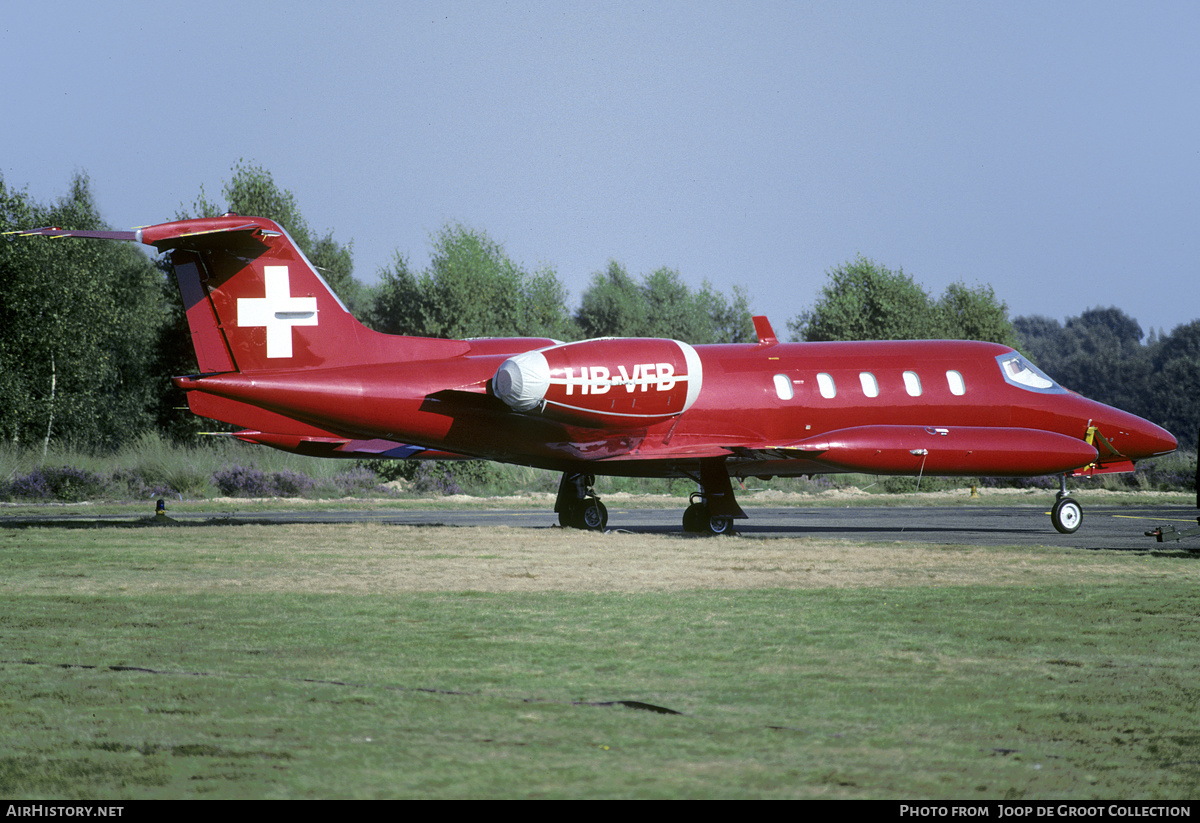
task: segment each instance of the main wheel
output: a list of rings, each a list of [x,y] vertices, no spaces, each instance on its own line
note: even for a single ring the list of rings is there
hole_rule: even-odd
[[[587,530],[599,531],[604,529],[607,523],[607,510],[603,503],[596,499],[590,499],[583,503],[579,512],[578,527]]]
[[[707,506],[703,503],[697,502],[687,506],[683,515],[683,528],[685,532],[692,533],[699,533],[705,530],[707,526],[708,516]]]
[[[732,518],[725,516],[712,516],[707,520],[708,531],[715,535],[731,533],[732,529]]]
[[[1072,534],[1080,527],[1082,519],[1082,511],[1080,505],[1073,499],[1069,497],[1063,497],[1057,500],[1052,510],[1051,515],[1052,523],[1057,531],[1064,534]]]
[[[572,501],[569,507],[558,513],[559,525],[564,528],[572,528],[584,530],[603,530],[607,523],[607,509],[599,499],[591,498],[584,500]]]

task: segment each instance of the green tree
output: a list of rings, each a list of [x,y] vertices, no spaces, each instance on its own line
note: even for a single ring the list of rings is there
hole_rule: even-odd
[[[949,285],[937,305],[939,334],[948,339],[977,340],[995,342],[1014,347],[1018,344],[1018,337],[1008,316],[1007,305],[1002,301],[998,301],[991,286],[981,284],[972,289],[958,282]]]
[[[1175,435],[1183,449],[1195,450],[1198,445],[1198,428],[1200,424],[1200,407],[1195,400],[1200,394],[1200,319],[1177,327],[1169,334],[1161,338],[1153,348],[1151,377],[1147,386],[1143,389],[1148,405],[1146,416]]]
[[[425,300],[417,276],[413,273],[405,256],[396,252],[390,265],[380,269],[379,281],[369,308],[362,319],[364,323],[375,329],[386,333],[416,336],[425,336]]]
[[[1015,318],[1014,323],[1023,349],[1045,372],[1064,386],[1099,401],[1124,409],[1159,424],[1176,436],[1182,449],[1196,449],[1200,409],[1194,399],[1200,395],[1200,320],[1179,326],[1168,335],[1155,336],[1143,343],[1144,334],[1136,320],[1117,307],[1093,308],[1063,323],[1041,316]]]
[[[750,309],[748,292],[741,286],[735,285],[733,289],[733,299],[727,302],[723,296],[712,291],[710,284],[706,280],[701,288],[700,301],[706,306],[713,323],[713,342],[746,343],[756,342],[758,338],[753,323],[753,315]]]
[[[1135,320],[1116,307],[1088,309],[1077,317],[1068,319],[1058,340],[1058,350],[1048,373],[1063,385],[1091,398],[1143,416],[1149,413],[1146,388],[1152,367],[1150,352],[1141,342],[1142,330]]]
[[[734,288],[732,301],[728,301],[706,281],[695,291],[688,287],[678,270],[666,267],[659,268],[645,276],[639,285],[618,262],[611,261],[605,271],[595,273],[576,314],[576,320],[586,337],[667,337],[695,344],[750,342],[756,340],[746,292],[738,286]]]
[[[386,332],[419,336],[457,338],[488,336],[546,336],[568,340],[577,334],[566,308],[566,291],[551,268],[544,267],[530,274],[508,256],[502,245],[481,231],[458,224],[448,224],[434,237],[430,265],[420,276],[411,271],[406,258],[397,254],[392,264],[381,272],[381,281],[367,317],[374,328]]]
[[[567,308],[568,292],[551,267],[544,266],[524,278],[522,285],[522,308],[523,316],[520,328],[524,329],[526,335],[547,336],[562,340],[576,339],[579,334],[577,326],[571,317]]]
[[[519,335],[521,285],[524,274],[497,243],[484,233],[456,224],[444,228],[435,238],[429,267],[422,279],[422,290],[426,297],[425,321],[428,336],[454,338]]]
[[[812,309],[802,313],[787,324],[796,339],[808,341],[923,339],[939,337],[936,308],[926,292],[911,277],[899,269],[894,272],[859,255],[854,261],[828,271],[829,281]]]
[[[1062,326],[1058,320],[1039,315],[1018,317],[1013,320],[1013,326],[1018,339],[1018,348],[1029,357],[1045,372],[1053,377],[1063,352],[1064,343]]]
[[[153,367],[158,331],[166,317],[161,288],[161,276],[147,256],[128,244],[93,240],[49,240],[42,238],[17,238],[0,244],[0,432],[7,441],[30,445],[63,438],[87,448],[110,449],[141,434],[154,423],[152,409],[157,389]],[[0,222],[4,231],[48,225],[95,230],[109,229],[100,217],[86,175],[75,176],[69,194],[50,206],[36,203],[24,192],[9,191],[0,178]]]
[[[1018,338],[1007,316],[1007,306],[998,300],[991,286],[968,287],[961,283],[950,284],[940,299],[935,300],[901,268],[893,271],[859,255],[854,261],[828,271],[829,280],[813,308],[795,317],[788,325],[795,339],[809,341],[926,339],[937,338],[983,340],[1013,345]]]
[[[641,336],[648,324],[649,308],[638,285],[622,265],[610,260],[606,271],[593,274],[591,283],[582,296],[581,304],[575,316],[584,336],[588,338],[609,336],[616,337],[628,337]]]

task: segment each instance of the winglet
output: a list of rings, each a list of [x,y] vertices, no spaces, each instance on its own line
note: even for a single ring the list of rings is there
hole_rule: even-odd
[[[754,328],[758,337],[758,344],[761,346],[771,346],[777,344],[778,340],[767,316],[754,316],[753,319]]]

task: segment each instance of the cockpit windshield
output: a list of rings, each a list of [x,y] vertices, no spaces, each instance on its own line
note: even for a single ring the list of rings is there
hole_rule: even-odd
[[[1011,352],[997,357],[1003,376],[1008,383],[1026,390],[1045,393],[1063,393],[1064,389],[1021,355],[1015,352]]]

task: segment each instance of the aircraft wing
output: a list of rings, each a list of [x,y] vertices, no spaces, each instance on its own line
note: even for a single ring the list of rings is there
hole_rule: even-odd
[[[791,442],[780,442],[730,447],[729,454],[745,460],[774,461],[805,458],[835,471],[849,471],[880,474],[908,474],[1018,476],[1061,473],[1089,465],[1097,459],[1097,449],[1085,440],[1042,430],[1006,427],[872,425],[846,428]]]

